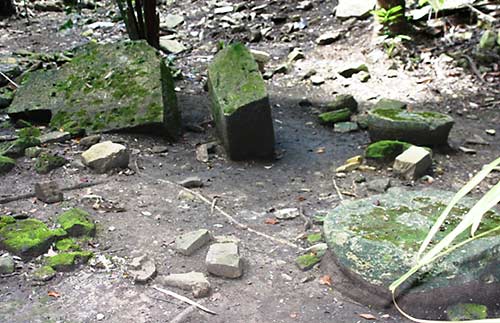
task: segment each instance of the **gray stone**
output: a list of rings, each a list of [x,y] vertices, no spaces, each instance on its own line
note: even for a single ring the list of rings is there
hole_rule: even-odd
[[[208,230],[204,229],[200,229],[200,230],[189,232],[182,235],[176,237],[175,244],[176,250],[187,256],[191,255],[197,250],[201,248],[211,240],[211,236]]]
[[[402,110],[406,110],[408,105],[404,102],[402,102],[397,100],[382,98],[374,105],[373,109],[393,109],[398,110],[396,109]]]
[[[43,0],[41,1],[37,1],[35,4],[35,10],[42,11],[57,12],[61,12],[64,10],[64,6],[63,1],[57,0]]]
[[[345,19],[353,17],[360,18],[369,15],[370,11],[375,8],[376,1],[374,0],[355,1],[349,0],[339,0],[337,8],[336,9],[335,16],[341,19]]]
[[[219,7],[214,9],[214,14],[224,14],[228,13],[233,12],[234,8],[233,6],[222,6],[224,7]]]
[[[344,109],[349,109],[352,113],[356,113],[358,110],[358,104],[357,102],[352,95],[348,94],[341,94],[336,96],[333,100],[326,105],[325,110],[328,111],[334,111]]]
[[[14,272],[15,268],[14,260],[12,256],[7,254],[0,257],[0,274],[10,274]]]
[[[160,37],[160,48],[167,53],[178,54],[186,50],[187,49],[183,44],[178,41],[173,39],[167,38],[169,36],[162,36],[164,37]]]
[[[209,161],[209,157],[208,146],[207,144],[202,144],[196,147],[196,158],[198,161],[203,162],[205,163]]]
[[[26,157],[31,158],[35,158],[39,156],[42,152],[46,152],[45,151],[43,148],[36,146],[32,147],[29,147],[25,149],[24,153]]]
[[[235,44],[226,47],[218,53],[208,68],[209,84],[209,90],[212,103],[212,112],[217,128],[218,133],[229,157],[234,160],[257,159],[274,159],[274,132],[270,105],[266,87],[257,65],[250,52],[241,44]]]
[[[355,122],[350,122],[346,121],[348,122],[339,122],[334,124],[334,132],[341,133],[347,133],[357,131],[359,130],[359,127],[357,123]]]
[[[48,281],[52,279],[56,276],[56,272],[52,267],[48,266],[44,266],[42,267],[37,269],[33,272],[33,276],[32,277],[34,281],[44,282]]]
[[[68,140],[71,138],[71,134],[68,132],[54,131],[41,135],[39,138],[41,144],[58,143],[60,143]]]
[[[380,178],[382,179],[377,179],[367,182],[367,189],[374,192],[383,193],[389,189],[391,185],[391,180],[387,178]]]
[[[37,199],[43,202],[48,204],[55,203],[63,201],[63,193],[58,186],[57,182],[53,181],[47,181],[45,182],[40,182],[35,184],[35,195]]]
[[[79,144],[81,147],[86,149],[100,142],[101,140],[101,135],[96,134],[96,135],[87,136],[80,139]]]
[[[291,62],[296,61],[302,59],[306,58],[305,57],[304,53],[303,53],[302,49],[298,48],[294,48],[288,55],[288,61]]]
[[[184,23],[184,17],[183,17],[179,15],[167,14],[167,15],[164,19],[160,24],[160,28],[173,29]]]
[[[0,110],[3,109],[7,108],[11,103],[13,99],[14,95],[14,91],[10,90],[10,88],[6,87],[2,88],[0,88]]]
[[[349,78],[353,76],[353,75],[363,71],[368,73],[368,67],[363,63],[348,63],[339,70],[338,69],[338,74],[346,78]]]
[[[300,215],[299,210],[298,208],[286,208],[284,209],[277,210],[274,212],[274,216],[278,219],[283,220],[288,220],[296,218]]]
[[[23,71],[22,64],[19,59],[18,59],[14,57],[4,56],[0,56],[0,72],[1,72],[6,75],[10,78],[13,79],[20,75]],[[4,77],[0,77],[0,86],[4,86],[4,85],[8,84],[8,82]]]
[[[186,188],[198,188],[203,187],[203,181],[198,177],[189,177],[177,183],[180,185]]]
[[[212,274],[218,276],[229,278],[236,278],[240,277],[243,273],[243,266],[242,261],[239,254],[238,245],[234,243],[218,243],[211,245],[207,254],[206,259],[207,271]]]
[[[410,180],[419,178],[426,174],[428,170],[432,165],[432,158],[430,152],[424,148],[416,146],[412,146],[403,152],[403,153],[396,157],[393,167],[393,171],[404,178]]]
[[[128,270],[136,283],[142,283],[140,284],[146,283],[150,280],[153,279],[156,274],[156,266],[153,260],[150,260],[146,255],[142,255],[144,256],[137,257],[133,259],[129,266],[130,266],[131,270]]]
[[[368,129],[370,137],[372,141],[389,140],[397,140],[411,143],[416,145],[429,146],[436,146],[446,144],[449,133],[454,124],[454,120],[450,116],[436,112],[427,111],[419,112],[412,112],[400,109],[395,109],[377,108],[369,111],[368,118]]]
[[[314,85],[320,85],[324,83],[325,83],[325,79],[322,76],[318,75],[314,75],[310,77],[311,83]]]
[[[168,286],[176,287],[185,290],[192,291],[194,297],[199,298],[208,296],[211,288],[210,284],[207,278],[203,273],[197,272],[188,272],[190,273],[175,274],[171,274],[161,279],[162,283]]]
[[[371,77],[371,76],[368,72],[362,71],[361,71],[357,73],[357,76],[360,81],[360,82],[364,83],[368,82],[368,81]]]
[[[269,62],[271,58],[270,54],[266,52],[253,49],[250,49],[250,52],[257,63],[258,63],[259,69],[262,73],[264,70],[265,65]]]
[[[104,173],[117,168],[127,168],[129,161],[129,154],[125,146],[108,141],[106,141],[94,145],[82,153],[82,160],[85,165],[100,173]]]
[[[328,32],[323,34],[316,39],[316,43],[319,45],[326,45],[331,44],[336,41],[340,39],[341,35],[340,32],[336,31],[334,32]]]
[[[392,298],[388,286],[414,266],[416,253],[431,227],[455,193],[440,190],[422,189],[411,191],[400,188],[392,188],[386,193],[346,203],[336,208],[324,219],[324,236],[335,262],[349,280],[346,284],[351,288],[363,291],[364,295],[353,291],[348,295],[355,297],[356,301],[380,306],[392,304]],[[439,311],[438,316],[450,305],[460,303],[477,303],[497,308],[500,297],[500,265],[498,255],[500,248],[500,234],[491,234],[470,242],[428,266],[426,270],[417,272],[397,290],[398,303],[406,312],[420,316]],[[470,198],[464,198],[452,209],[451,213],[434,240],[436,243],[449,233],[477,201]],[[500,215],[492,209],[486,213],[476,235],[496,227],[500,224]],[[456,244],[470,237],[467,232],[457,238]]]
[[[496,45],[497,37],[497,33],[492,30],[486,30],[483,34],[480,40],[479,47],[482,50],[492,50]]]

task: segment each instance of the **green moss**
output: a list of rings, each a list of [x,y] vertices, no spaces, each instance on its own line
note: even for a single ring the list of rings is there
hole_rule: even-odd
[[[307,240],[309,244],[313,245],[323,240],[322,235],[321,233],[312,233],[314,234],[310,234],[307,236]]]
[[[380,117],[397,121],[427,121],[431,119],[445,119],[449,117],[445,115],[437,112],[432,112],[428,111],[424,112],[411,112],[399,109],[390,109],[381,108],[372,110],[372,114]]]
[[[488,308],[484,305],[480,304],[468,303],[460,303],[447,308],[447,315],[449,320],[453,321],[457,321],[476,320],[486,319],[488,315]]]
[[[403,142],[394,140],[383,140],[371,144],[366,148],[365,153],[366,158],[382,160],[392,160],[404,151],[412,146],[410,143]]]
[[[0,175],[7,173],[15,166],[16,162],[12,158],[1,155],[0,156]]]
[[[0,229],[7,225],[7,224],[11,224],[16,222],[16,220],[11,216],[3,215],[5,216],[0,216]]]
[[[321,258],[317,255],[313,253],[309,253],[309,254],[302,255],[296,258],[296,263],[301,270],[308,270],[321,261]]]
[[[50,154],[51,153],[42,152],[38,157],[35,164],[35,169],[37,173],[42,174],[46,174],[53,170],[66,164],[67,160],[63,157]]]
[[[339,109],[341,110],[332,111],[323,113],[319,115],[320,122],[323,124],[328,124],[330,125],[339,122],[346,121],[350,120],[350,119],[352,112],[348,109]]]
[[[17,221],[14,223],[5,225],[4,227],[0,229],[0,248],[3,248],[17,255],[24,257],[35,257],[47,251],[51,243],[65,236],[66,232],[61,229],[51,230],[41,221],[34,219],[25,219],[27,220]]]
[[[48,266],[42,266],[34,271],[33,274],[33,279],[37,281],[47,281],[54,277],[56,273],[56,272],[52,267]]]
[[[96,226],[90,218],[90,216],[85,210],[74,208],[68,211],[67,211],[62,214],[57,218],[57,222],[69,235],[74,237],[83,236],[91,236],[95,235]]]
[[[78,251],[81,249],[79,245],[76,242],[76,241],[70,238],[65,238],[67,239],[63,239],[56,242],[55,246],[57,250],[63,251],[67,251],[71,250]]]
[[[76,251],[78,252],[63,253],[50,257],[49,257],[47,262],[50,267],[57,271],[68,271],[73,270],[76,266],[80,264],[85,263],[93,256],[93,253],[88,251]]]

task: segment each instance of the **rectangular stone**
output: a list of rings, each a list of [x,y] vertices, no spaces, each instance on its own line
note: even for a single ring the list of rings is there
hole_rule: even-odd
[[[37,199],[45,203],[49,204],[63,201],[63,194],[58,185],[56,181],[49,181],[47,182],[41,182],[35,184],[35,195]]]
[[[426,174],[427,170],[431,167],[432,163],[432,159],[431,155],[429,151],[421,147],[416,146],[412,146],[403,152],[403,153],[396,157],[393,167],[393,171],[397,174],[408,180],[417,179],[421,177]]]
[[[211,236],[208,230],[204,229],[199,230],[190,232],[184,234],[177,237],[175,242],[176,250],[183,254],[188,256],[190,255],[210,241]]]
[[[238,278],[243,274],[242,263],[241,259],[239,255],[238,245],[234,243],[216,243],[211,245],[207,254],[206,259],[207,271],[212,274],[218,276],[229,278]]]
[[[249,50],[243,44],[234,44],[226,47],[218,53],[208,68],[209,84],[209,91],[212,103],[212,114],[216,124],[218,134],[230,159],[235,160],[258,159],[274,159],[274,132],[271,113],[271,109],[265,84],[259,71],[258,65]]]

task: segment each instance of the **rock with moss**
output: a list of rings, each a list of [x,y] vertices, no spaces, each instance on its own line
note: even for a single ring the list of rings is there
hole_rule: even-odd
[[[21,60],[15,57],[11,56],[0,56],[0,71],[11,79],[14,79],[22,73],[23,69]],[[8,84],[8,80],[1,76],[0,81],[0,86],[4,86],[4,85]]]
[[[412,144],[395,140],[380,140],[382,141],[375,142],[369,145],[365,150],[365,157],[372,160],[379,161],[391,161],[393,160],[404,151],[412,146]]]
[[[171,120],[164,120],[164,116],[171,118],[171,114],[165,114],[164,110],[177,109],[176,105],[164,105],[164,95],[165,91],[162,87],[160,67],[162,63],[158,53],[144,41],[126,41],[115,43],[103,44],[89,43],[75,50],[73,59],[58,69],[42,70],[26,73],[20,81],[21,85],[12,103],[7,110],[11,118],[15,120],[26,114],[42,119],[50,120],[50,127],[75,134],[81,133],[83,128],[87,134],[120,129],[141,128],[169,136],[171,131],[164,124],[171,125]],[[173,93],[173,82],[166,83],[170,88],[168,93]],[[174,134],[178,132],[178,124]],[[174,114],[178,118],[178,112]]]
[[[63,213],[58,217],[56,222],[61,226],[61,228],[67,232],[69,236],[75,237],[84,236],[95,236],[96,226],[94,222],[90,217],[90,214],[83,210],[77,208],[73,208]]]
[[[0,216],[0,229],[9,224],[11,224],[16,222],[15,218],[11,216],[3,215],[4,216]]]
[[[3,226],[0,230],[0,248],[7,250],[18,256],[29,259],[29,258],[36,257],[46,252],[52,243],[64,237],[67,233],[62,229],[57,229],[53,230],[49,229],[45,223],[35,219],[25,219]]]
[[[234,160],[255,159],[274,159],[274,132],[271,113],[271,109],[265,84],[260,73],[258,65],[247,48],[241,44],[233,44],[225,48],[218,53],[208,68],[209,84],[209,91],[212,103],[212,114],[216,123],[218,134],[229,157]]]
[[[325,110],[328,112],[329,111],[335,111],[344,109],[348,109],[353,113],[357,113],[358,109],[358,104],[357,102],[352,95],[346,94],[340,94],[335,97],[332,101],[328,103]]]
[[[81,249],[79,245],[74,239],[70,238],[66,238],[56,242],[55,245],[56,249],[60,251],[80,251]]]
[[[479,320],[486,319],[488,315],[488,310],[487,306],[481,304],[467,303],[458,303],[460,304],[453,305],[447,308],[447,316],[450,321],[460,321],[475,320]]]
[[[341,122],[349,121],[351,117],[352,113],[349,109],[348,109],[343,108],[345,109],[343,109],[322,113],[318,116],[321,124],[330,125],[332,125],[336,123]]]
[[[391,303],[391,295],[388,286],[414,266],[416,254],[429,229],[455,194],[451,192],[438,190],[409,191],[402,188],[392,188],[386,193],[347,203],[336,208],[324,220],[324,236],[333,257],[339,268],[351,279],[350,286],[359,286],[361,290],[370,291],[367,299],[361,298],[357,300],[365,302]],[[440,311],[450,305],[460,302],[475,302],[495,306],[496,300],[500,299],[500,265],[498,255],[500,248],[500,235],[494,232],[468,243],[428,266],[428,271],[422,271],[415,274],[398,289],[399,298],[397,302],[413,315],[421,315],[427,312]],[[452,209],[451,213],[434,240],[438,241],[451,231],[477,201],[466,197]],[[487,211],[476,235],[498,227],[500,223],[499,212]],[[456,244],[469,238],[468,230],[457,237]]]
[[[29,126],[21,129],[17,132],[18,138],[11,142],[6,142],[0,143],[0,151],[3,155],[14,158],[20,157],[24,155],[27,148],[33,147],[41,144],[39,139],[40,133],[40,129],[33,127]]]
[[[14,91],[11,90],[7,87],[3,87],[5,88],[0,88],[0,109],[4,109],[8,107],[11,103],[13,99],[14,95]]]
[[[32,274],[32,278],[34,281],[45,282],[50,280],[55,277],[56,273],[56,272],[52,267],[45,265],[35,270]]]
[[[61,253],[57,255],[52,256],[47,259],[47,265],[54,269],[54,270],[63,272],[70,271],[74,270],[78,265],[86,263],[92,256],[93,258],[93,253],[89,251],[75,251],[77,252]]]
[[[47,174],[51,171],[64,165],[68,162],[64,157],[58,156],[50,153],[44,152],[42,152],[38,157],[35,163],[35,169],[37,173],[42,174]]]
[[[496,45],[497,38],[497,34],[495,31],[491,30],[486,30],[482,35],[481,40],[480,38],[479,49],[482,50],[492,50]]]
[[[447,143],[449,133],[454,124],[454,120],[450,116],[436,112],[427,111],[419,112],[412,112],[400,109],[393,109],[377,108],[370,111],[368,117],[368,131],[372,141],[389,140],[396,140],[408,142],[416,145],[429,146],[434,146],[443,145]]]
[[[7,173],[15,167],[16,161],[11,158],[6,156],[0,155],[0,175],[6,174]]]

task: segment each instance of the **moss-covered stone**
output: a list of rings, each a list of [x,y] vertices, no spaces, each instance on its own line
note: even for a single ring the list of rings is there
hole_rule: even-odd
[[[468,303],[461,303],[454,305],[447,308],[447,315],[449,320],[453,321],[457,321],[476,320],[486,319],[488,315],[488,308],[484,305],[480,304]]]
[[[75,251],[77,252],[63,253],[59,254],[48,258],[47,263],[50,267],[57,271],[70,271],[74,269],[79,265],[85,263],[92,257],[93,257],[93,253],[88,251]]]
[[[163,131],[164,112],[160,66],[160,58],[156,50],[143,41],[127,42],[104,44],[90,43],[76,50],[73,59],[59,69],[34,71],[26,74],[21,82],[22,86],[17,90],[17,94],[7,110],[14,120],[24,113],[39,113],[50,110],[51,119],[50,124],[52,128],[77,134],[82,128],[88,133],[147,126],[148,130],[157,129]]]
[[[16,162],[12,158],[1,155],[0,156],[0,175],[7,173],[13,168],[15,167]]]
[[[365,157],[371,159],[382,161],[388,161],[393,160],[400,154],[407,149],[412,146],[412,144],[404,142],[393,140],[383,140],[371,144],[366,148],[365,153]]]
[[[60,251],[71,251],[69,250],[76,251],[80,251],[81,249],[77,242],[74,240],[70,238],[66,238],[56,242],[55,245],[56,249]]]
[[[337,110],[323,113],[318,116],[321,124],[331,125],[338,122],[349,121],[352,114],[352,112],[348,109],[339,109],[341,110]]]
[[[36,146],[32,147],[30,147],[25,149],[25,156],[29,158],[35,158],[39,156],[44,150],[43,148]]]
[[[14,95],[14,91],[11,90],[7,87],[3,87],[5,88],[0,88],[0,109],[3,109],[8,107],[11,103],[13,99]]]
[[[299,268],[304,271],[308,270],[314,267],[314,265],[315,265],[321,261],[321,257],[314,253],[307,253],[309,254],[302,255],[296,258],[296,263]]]
[[[309,244],[313,245],[321,241],[323,238],[321,233],[312,233],[314,234],[310,234],[307,236],[307,240]]]
[[[42,174],[46,174],[55,169],[61,167],[67,163],[67,160],[63,157],[51,154],[51,153],[42,152],[38,157],[35,164],[35,169],[37,173]]]
[[[57,222],[61,227],[64,230],[72,237],[87,236],[94,236],[95,234],[96,226],[90,217],[89,213],[83,210],[76,208],[70,210],[63,213],[57,218]]]
[[[480,40],[479,47],[480,50],[492,50],[496,45],[497,38],[497,34],[495,31],[491,30],[486,30],[483,34]]]
[[[25,149],[35,146],[40,145],[40,141],[39,139],[40,133],[40,129],[33,127],[29,126],[19,130],[17,134],[19,138],[12,142],[6,142],[0,143],[0,151],[6,156],[14,158],[20,157],[24,155]]]
[[[51,267],[46,265],[39,268],[35,270],[32,274],[33,280],[43,282],[48,281],[53,278],[56,274],[56,271]]]
[[[0,229],[0,248],[3,248],[21,257],[28,258],[35,257],[45,253],[53,242],[64,237],[67,233],[62,229],[50,230],[47,225],[40,221],[35,219],[27,219],[8,224]]]
[[[358,104],[357,102],[352,95],[346,94],[340,94],[335,97],[334,100],[327,104],[326,109],[327,113],[329,111],[335,111],[345,109],[349,109],[352,113],[356,113],[358,110]]]
[[[3,215],[4,216],[0,216],[0,228],[8,224],[11,224],[16,222],[15,218],[11,216]]]

